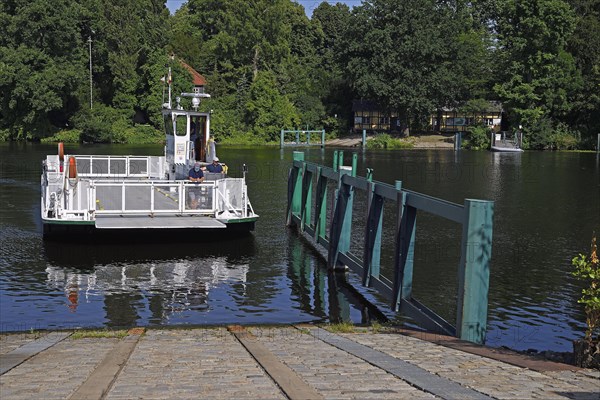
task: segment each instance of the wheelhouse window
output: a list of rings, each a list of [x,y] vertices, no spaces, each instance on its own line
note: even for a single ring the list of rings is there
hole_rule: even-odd
[[[179,115],[181,116],[177,116],[176,123],[176,132],[175,132],[177,136],[185,136],[187,133],[187,116],[185,115]]]
[[[173,135],[173,122],[172,117],[170,114],[164,116],[165,131],[167,135]]]

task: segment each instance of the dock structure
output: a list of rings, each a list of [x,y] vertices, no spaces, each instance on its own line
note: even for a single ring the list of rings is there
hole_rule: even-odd
[[[400,180],[394,186],[374,180],[370,169],[365,177],[357,177],[357,153],[353,154],[351,166],[343,166],[343,152],[335,151],[333,169],[304,161],[304,152],[294,152],[294,160],[289,172],[287,222],[288,226],[296,227],[327,252],[327,263],[330,268],[346,267],[361,276],[363,285],[374,288],[390,302],[393,311],[399,311],[413,319],[424,328],[481,344],[485,342],[493,223],[493,201],[467,199],[460,205],[404,189]],[[462,225],[461,259],[458,268],[458,284],[456,326],[452,325],[412,296],[414,254],[417,223],[416,218],[418,210],[449,220]],[[384,202],[396,203],[395,241],[393,276],[387,277],[380,273],[381,267],[382,231]],[[354,195],[357,190],[365,191],[367,199],[363,254],[353,254],[350,248],[352,230]],[[332,200],[328,201],[328,181],[338,186]]]
[[[496,152],[522,152],[523,140],[523,134],[520,128],[517,132],[511,133],[506,131],[494,132],[490,132],[490,150]]]
[[[325,147],[325,130],[280,130],[280,148],[293,146],[293,147],[316,146],[323,148]]]
[[[505,350],[494,350],[448,337],[398,329],[354,328],[352,332],[341,333],[333,326],[295,325],[297,326],[243,327],[238,326],[186,329],[133,329],[120,335],[112,335],[111,331],[85,332],[18,333],[0,335],[0,398],[7,400],[33,399],[183,399],[198,398],[221,399],[469,399],[598,399],[600,372],[534,358]]]

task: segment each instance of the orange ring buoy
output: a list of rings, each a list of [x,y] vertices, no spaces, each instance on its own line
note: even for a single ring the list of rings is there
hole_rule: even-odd
[[[69,178],[73,178],[71,179],[77,178],[77,170],[75,157],[71,156],[69,159]]]

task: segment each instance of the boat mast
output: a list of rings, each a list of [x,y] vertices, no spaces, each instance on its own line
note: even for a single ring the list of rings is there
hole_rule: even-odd
[[[172,81],[172,74],[171,67],[169,67],[167,82],[168,82],[168,108],[171,109],[172,109],[172,96],[171,98],[172,89],[171,85]]]

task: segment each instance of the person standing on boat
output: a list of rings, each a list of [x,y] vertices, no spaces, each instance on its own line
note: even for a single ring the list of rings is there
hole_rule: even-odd
[[[194,166],[189,172],[188,177],[191,182],[198,184],[204,181],[204,174],[202,170],[199,162],[195,162]],[[190,187],[189,189],[190,207],[194,209],[198,208],[200,197],[200,188],[196,187]]]
[[[223,168],[221,164],[219,163],[219,159],[218,157],[214,157],[211,164],[210,163],[207,167],[208,172],[215,173],[223,173]]]

